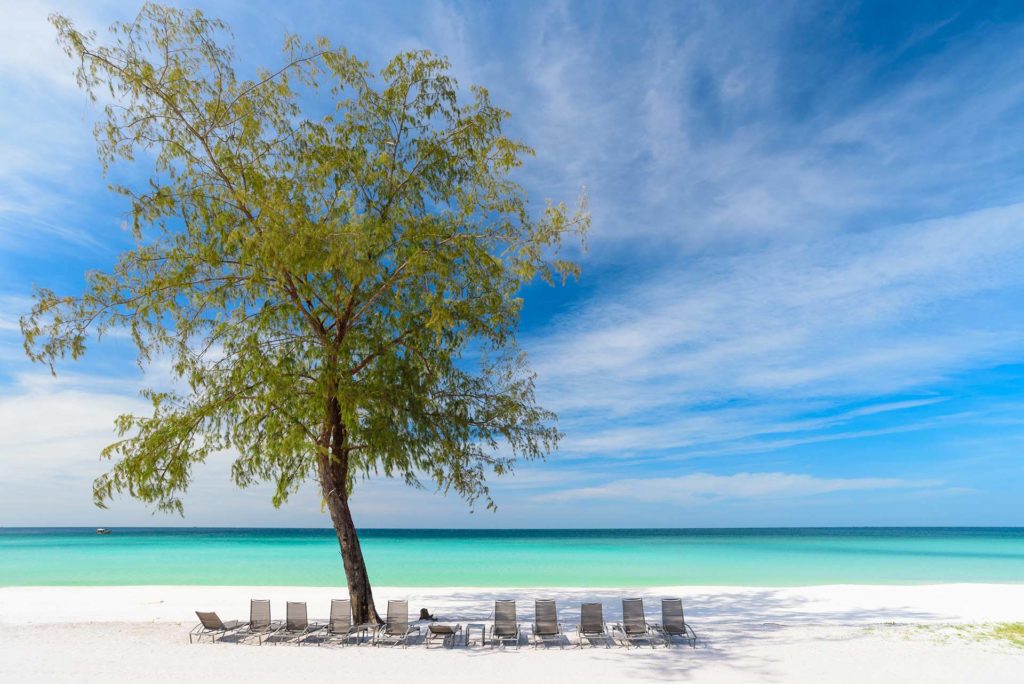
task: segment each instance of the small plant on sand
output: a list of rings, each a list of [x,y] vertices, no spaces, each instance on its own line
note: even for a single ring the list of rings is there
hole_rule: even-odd
[[[1024,648],[1024,622],[1019,622],[1015,623],[1003,623],[995,625],[990,632],[990,637],[1000,640],[1006,641],[1019,648]]]

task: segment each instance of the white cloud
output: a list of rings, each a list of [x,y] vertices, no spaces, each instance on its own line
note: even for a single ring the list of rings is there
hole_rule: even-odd
[[[90,473],[97,476],[104,467],[99,462],[100,450],[115,439],[113,424],[117,415],[127,412],[145,412],[148,406],[143,401],[110,389],[114,382],[93,378],[91,390],[64,378],[47,386],[40,382],[6,388],[0,399],[0,460],[6,482],[19,481]]]
[[[918,489],[939,487],[942,482],[931,480],[910,480],[895,478],[822,478],[809,475],[778,472],[738,473],[731,475],[721,475],[698,473],[678,477],[626,479],[598,486],[570,489],[536,497],[540,500],[565,501],[602,499],[669,503],[683,506],[720,501],[774,499],[787,499],[823,495],[837,492],[888,489]]]
[[[886,411],[909,411],[940,401],[932,388],[953,374],[1020,358],[1024,342],[1024,316],[1009,293],[1024,290],[1024,205],[1010,205],[932,221],[892,226],[881,230],[821,238],[805,244],[663,267],[626,285],[599,290],[591,299],[527,343],[544,401],[564,416],[568,450],[586,454],[632,446],[632,450],[679,448],[764,434],[820,429]],[[807,421],[802,415],[830,408],[833,416]],[[915,391],[929,396],[892,400],[888,396]],[[861,401],[869,403],[853,411],[833,409]]]
[[[55,8],[40,3],[4,3],[0,25],[0,88],[4,93],[4,104],[0,113],[0,249],[19,250],[37,247],[43,235],[52,249],[87,247],[98,250],[102,241],[96,239],[97,227],[87,225],[90,215],[82,210],[81,197],[105,191],[92,135],[92,122],[98,110],[75,85],[73,60],[66,56],[56,42],[56,31],[46,17]],[[93,4],[61,8],[83,31],[97,27],[93,12],[98,8]],[[116,228],[116,222],[107,220],[100,228]]]

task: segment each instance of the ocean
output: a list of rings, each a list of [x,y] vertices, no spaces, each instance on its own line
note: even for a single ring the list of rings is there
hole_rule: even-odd
[[[360,533],[372,583],[380,586],[551,587],[632,587],[681,585],[788,586],[838,584],[1008,583],[1024,582],[1024,528],[789,528],[781,529],[406,530],[367,529]],[[0,528],[0,586],[53,585],[255,585],[344,586],[339,550],[331,529],[114,528],[111,535],[98,536],[93,528]]]

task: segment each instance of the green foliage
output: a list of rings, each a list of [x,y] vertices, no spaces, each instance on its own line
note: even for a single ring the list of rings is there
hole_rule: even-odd
[[[109,43],[77,30],[65,16],[51,16],[64,50],[78,61],[77,82],[94,100],[109,102],[95,134],[104,168],[123,160],[154,164],[144,188],[116,187],[130,201],[136,247],[122,254],[111,272],[89,272],[84,294],[72,298],[39,288],[33,310],[21,322],[29,357],[49,364],[83,355],[89,338],[115,328],[129,330],[141,364],[168,357],[182,392],[147,392],[153,415],[118,418],[119,440],[103,452],[115,465],[93,485],[97,506],[122,491],[165,510],[179,511],[193,465],[224,449],[237,450],[232,476],[240,487],[259,481],[275,481],[277,506],[325,460],[344,460],[349,491],[357,479],[377,474],[435,486],[492,507],[485,476],[506,472],[516,460],[542,457],[556,447],[559,436],[552,414],[534,404],[534,377],[515,343],[522,285],[538,276],[552,283],[578,274],[576,265],[557,256],[564,237],[584,234],[590,222],[582,198],[577,211],[551,203],[536,217],[510,174],[532,150],[501,133],[508,113],[492,105],[486,90],[476,86],[463,99],[444,59],[423,51],[400,53],[375,76],[365,64],[322,38],[309,45],[292,35],[284,42],[285,66],[244,79],[236,75],[227,27],[202,15],[147,3],[133,22],[113,25]],[[331,106],[326,114],[315,109],[329,93]]]
[[[1024,648],[1024,623],[1000,623],[994,626],[991,631],[991,636],[997,639],[1006,641],[1015,646]]]

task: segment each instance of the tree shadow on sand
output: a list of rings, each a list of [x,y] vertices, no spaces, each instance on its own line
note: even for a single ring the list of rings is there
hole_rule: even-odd
[[[945,617],[939,614],[906,608],[868,607],[853,609],[826,609],[811,599],[774,589],[683,596],[687,621],[699,635],[696,649],[677,643],[668,649],[659,643],[656,648],[646,646],[630,649],[629,667],[640,677],[678,681],[694,678],[707,666],[732,669],[741,677],[767,679],[781,662],[764,644],[785,644],[791,637],[791,629],[803,626],[862,627],[884,623],[934,621]],[[601,602],[605,619],[610,624],[621,620],[621,598],[639,595],[644,596],[646,617],[649,623],[661,622],[660,596],[620,590],[495,590],[494,599],[515,599],[518,603],[518,615],[526,633],[533,618],[533,599],[552,598],[557,601],[559,619],[572,642],[570,650],[579,654],[575,641],[575,626],[579,623],[581,602]],[[437,618],[451,622],[490,622],[494,603],[481,601],[480,591],[445,593],[445,609]],[[611,649],[596,647],[583,649],[593,658],[609,660],[609,667],[622,668],[621,645]],[[861,633],[855,629],[822,631],[821,640],[848,640],[858,638]],[[489,657],[499,654],[498,649],[472,648],[471,657]]]

